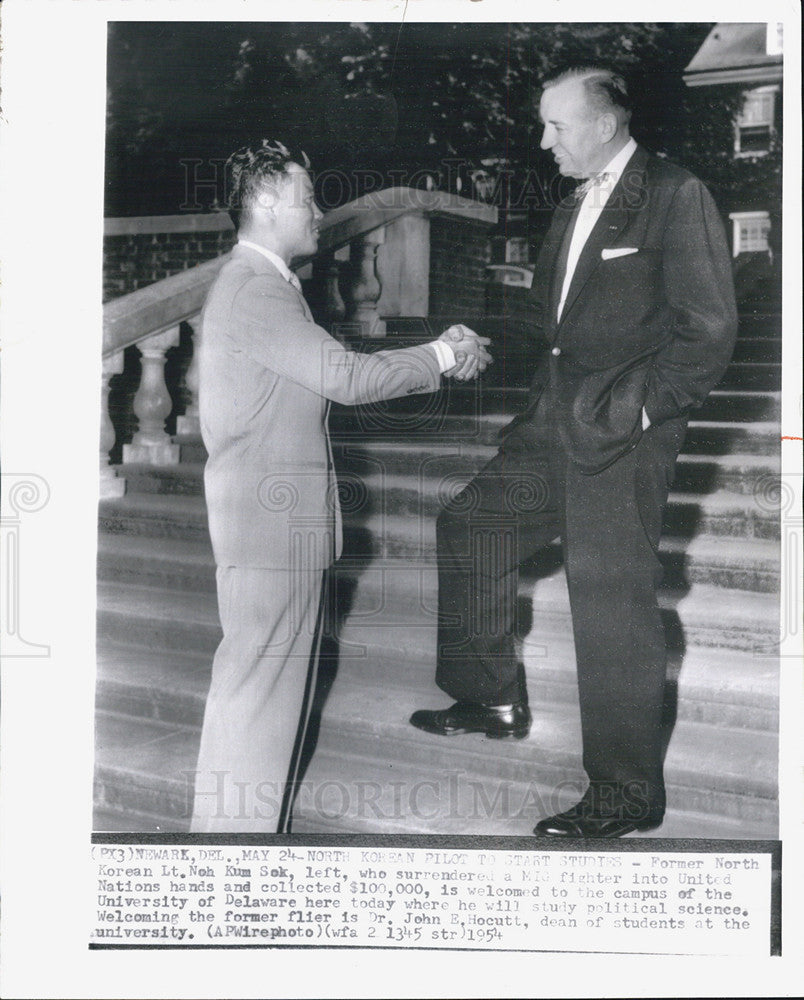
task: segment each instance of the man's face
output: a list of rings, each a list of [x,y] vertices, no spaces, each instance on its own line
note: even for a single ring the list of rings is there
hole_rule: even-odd
[[[540,117],[544,127],[540,148],[551,151],[562,175],[585,179],[601,170],[609,160],[608,145],[601,140],[600,116],[590,110],[582,83],[575,79],[569,79],[546,89],[540,101]]]
[[[274,236],[286,260],[315,253],[318,245],[318,223],[322,215],[315,202],[312,182],[306,170],[297,163],[289,163],[285,174],[277,186],[273,203],[274,227]]]

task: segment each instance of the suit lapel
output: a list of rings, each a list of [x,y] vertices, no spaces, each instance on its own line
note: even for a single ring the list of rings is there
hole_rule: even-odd
[[[552,222],[544,241],[536,267],[536,274],[545,274],[548,278],[549,283],[545,291],[548,315],[546,319],[545,330],[548,338],[552,340],[555,330],[560,288],[556,288],[557,283],[555,272],[562,242],[571,220],[576,203],[573,196],[565,199],[557,205]]]
[[[644,205],[646,151],[638,147],[615,187],[589,236],[578,260],[561,316],[561,324],[565,321],[580,293],[601,262],[601,249],[612,245],[635,216],[636,211]]]

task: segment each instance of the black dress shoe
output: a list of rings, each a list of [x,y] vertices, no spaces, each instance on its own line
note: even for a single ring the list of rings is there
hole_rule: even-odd
[[[495,739],[511,738],[522,739],[529,734],[531,723],[531,714],[526,704],[518,703],[509,708],[501,708],[466,702],[457,702],[448,709],[434,711],[428,710],[419,710],[413,713],[410,719],[412,725],[426,732],[447,736],[477,732],[484,733],[488,738]]]
[[[590,812],[583,800],[571,809],[540,821],[533,830],[537,836],[585,839],[591,838],[604,839],[614,839],[636,831],[656,828],[662,823],[663,817],[660,812],[648,813],[647,817],[640,819],[632,819],[623,814],[602,816]]]

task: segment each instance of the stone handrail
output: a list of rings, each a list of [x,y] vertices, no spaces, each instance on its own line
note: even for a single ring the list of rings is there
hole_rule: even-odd
[[[224,255],[106,303],[103,312],[103,356],[107,358],[147,337],[164,332],[199,312],[215,277],[228,255]],[[443,192],[397,187],[371,193],[326,213],[319,225],[319,246],[316,255],[299,263],[321,258],[380,230],[407,214],[452,215],[494,223],[497,215],[496,208]]]
[[[163,332],[181,323],[200,311],[214,279],[228,255],[224,255],[154,283],[106,303],[103,308],[103,357],[107,358],[144,339]]]
[[[446,193],[399,187],[371,193],[327,213],[320,222],[318,253],[294,264],[299,268],[311,264],[324,292],[325,313],[332,322],[345,319],[365,336],[383,336],[386,330],[380,316],[382,286],[377,273],[377,252],[389,235],[385,256],[395,300],[381,303],[386,315],[427,315],[429,255],[429,218],[438,215],[456,216],[493,225],[497,216],[496,208]],[[174,464],[179,461],[179,447],[165,431],[165,421],[173,407],[165,380],[166,352],[179,344],[181,323],[188,323],[194,335],[193,359],[184,381],[190,401],[185,414],[179,418],[178,433],[198,431],[198,318],[206,296],[228,253],[109,302],[103,308],[103,382],[100,451],[101,497],[121,496],[126,486],[109,462],[109,452],[116,440],[108,409],[111,378],[123,371],[123,350],[136,344],[141,355],[142,377],[132,405],[140,425],[130,444],[123,445],[123,463]],[[334,254],[349,246],[349,270],[345,304],[340,295],[341,263]]]

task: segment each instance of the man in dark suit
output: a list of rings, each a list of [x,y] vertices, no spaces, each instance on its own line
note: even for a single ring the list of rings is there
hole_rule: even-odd
[[[430,344],[366,354],[350,351],[314,322],[291,263],[316,252],[320,219],[306,157],[278,142],[267,141],[237,150],[226,165],[239,241],[217,276],[204,307],[200,351],[200,407],[202,436],[208,452],[204,480],[223,637],[214,659],[201,736],[191,828],[196,833],[286,831],[315,677],[324,573],[341,552],[341,522],[327,426],[329,400],[351,405],[437,390],[442,373],[461,380],[474,377],[491,359],[485,348],[490,342],[457,323]]]
[[[549,350],[532,385],[527,408],[504,430],[501,450],[438,518],[439,628],[438,685],[458,701],[447,710],[414,712],[411,723],[440,736],[482,731],[489,738],[526,737],[532,721],[513,646],[518,564],[560,536],[568,581],[578,674],[584,765],[590,785],[576,806],[537,823],[537,835],[610,838],[660,825],[665,809],[661,729],[667,651],[655,592],[661,575],[657,554],[664,507],[690,409],[702,403],[729,363],[736,335],[736,313],[730,263],[721,220],[707,189],[691,173],[647,153],[629,136],[630,105],[623,80],[608,70],[583,66],[548,81],[541,97],[542,148],[551,151],[562,175],[589,180],[558,206],[535,267],[533,293]]]

